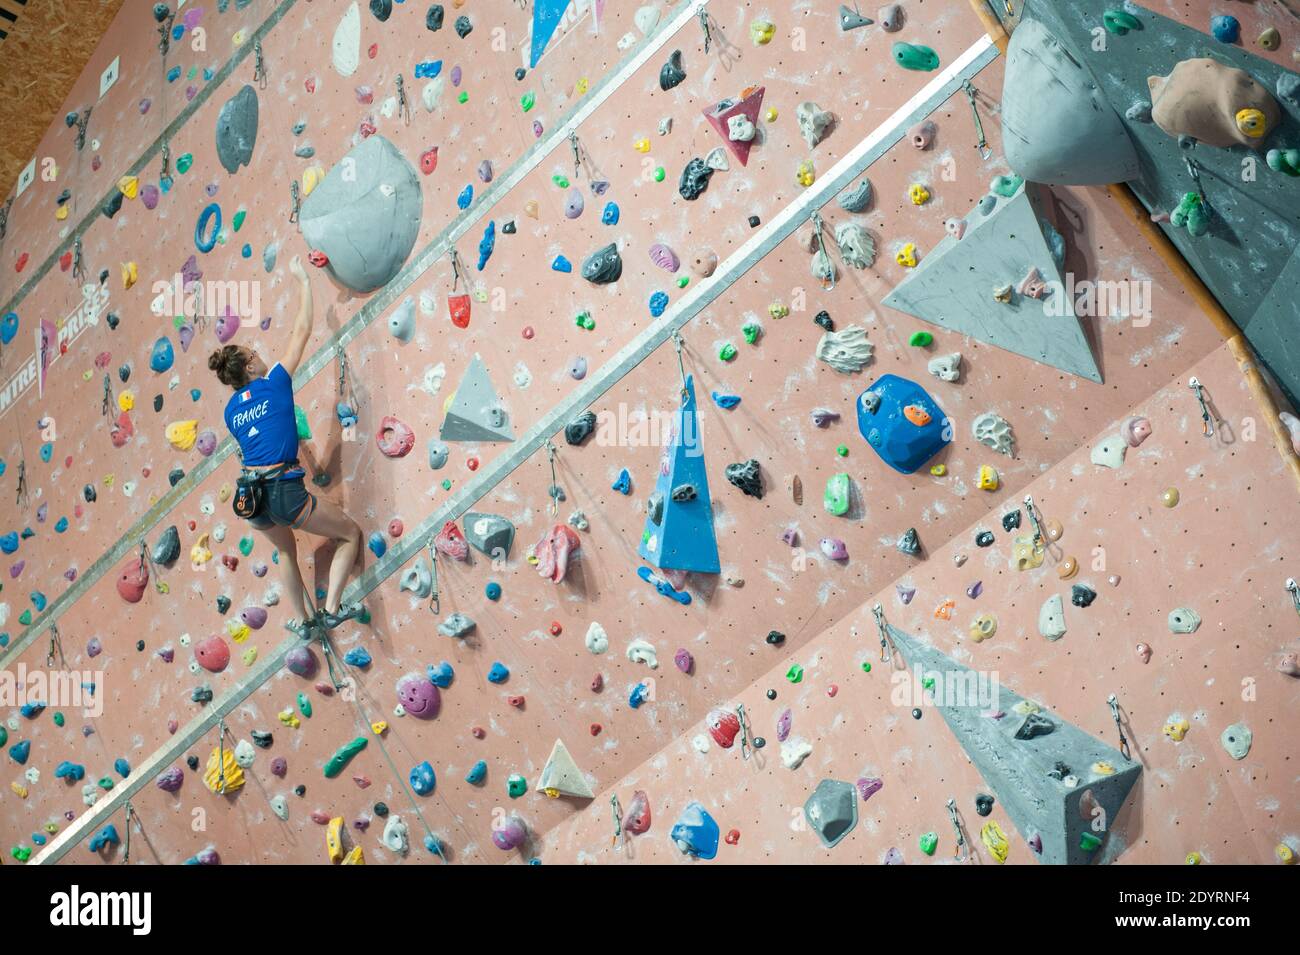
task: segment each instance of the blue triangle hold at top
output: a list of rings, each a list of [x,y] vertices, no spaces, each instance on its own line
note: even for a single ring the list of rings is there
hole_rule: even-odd
[[[535,0],[532,28],[532,40],[530,58],[530,68],[535,68],[547,46],[571,0]]]
[[[705,462],[698,421],[693,377],[687,376],[682,393],[682,403],[673,418],[672,429],[665,444],[649,505],[645,526],[638,552],[640,556],[657,568],[715,574],[721,573]]]

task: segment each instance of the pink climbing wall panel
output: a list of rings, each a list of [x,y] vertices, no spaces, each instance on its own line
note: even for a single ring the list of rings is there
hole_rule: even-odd
[[[1222,476],[1208,466],[1185,376],[1194,367],[1232,422],[1253,413],[1212,327],[1100,192],[1056,188],[1049,212],[1068,243],[1075,277],[1149,279],[1153,322],[1109,315],[1085,321],[1106,384],[1092,385],[878,306],[904,273],[892,253],[905,240],[926,252],[1002,172],[996,116],[1002,71],[997,60],[973,79],[994,158],[980,161],[967,99],[960,92],[933,114],[939,137],[928,152],[901,141],[867,170],[877,198],[861,220],[880,244],[876,265],[819,290],[798,236],[785,240],[683,329],[685,369],[696,376],[723,575],[691,584],[696,601],[682,609],[636,579],[636,549],[659,446],[606,429],[580,449],[557,440],[558,519],[546,514],[549,464],[538,452],[472,509],[508,516],[519,530],[507,565],[439,563],[443,615],[458,609],[479,625],[463,643],[436,633],[437,616],[389,577],[367,600],[374,622],[337,631],[339,654],[364,646],[374,663],[353,673],[360,707],[283,670],[228,717],[229,745],[259,729],[275,733],[238,795],[218,798],[190,770],[176,795],[149,786],[133,800],[139,829],[131,860],[176,863],[211,845],[229,862],[315,862],[326,858],[314,811],[372,822],[350,836],[372,861],[401,861],[379,842],[381,799],[410,824],[415,862],[424,830],[397,781],[424,758],[436,767],[439,788],[418,807],[455,862],[608,858],[608,792],[645,787],[655,801],[650,860],[676,857],[665,828],[690,797],[724,810],[719,751],[697,757],[690,744],[713,705],[741,698],[770,739],[772,714],[789,704],[815,755],[793,775],[768,750],[757,817],[719,820],[745,831],[734,858],[760,844],[774,859],[816,859],[816,840],[785,825],[822,774],[852,779],[874,765],[887,787],[864,808],[878,813],[863,862],[898,844],[912,861],[916,834],[931,828],[946,836],[943,808],[896,798],[944,779],[958,796],[980,785],[935,713],[914,726],[856,666],[874,640],[868,597],[906,579],[921,590],[910,608],[886,599],[891,623],[943,640],[928,615],[943,587],[959,598],[980,558],[990,560],[978,609],[959,599],[954,635],[977,609],[999,614],[1000,634],[973,654],[994,655],[1006,682],[1108,740],[1107,692],[1119,693],[1149,767],[1133,803],[1145,844],[1122,860],[1174,862],[1195,847],[1213,861],[1261,861],[1295,826],[1238,811],[1233,848],[1149,837],[1179,811],[1200,811],[1203,792],[1180,783],[1177,747],[1194,746],[1215,773],[1197,786],[1247,786],[1283,757],[1255,708],[1219,720],[1225,676],[1213,700],[1187,675],[1198,659],[1221,661],[1236,595],[1203,614],[1203,628],[1174,649],[1162,634],[1163,604],[1140,605],[1131,498],[1102,492],[1086,448],[1130,412],[1147,404],[1158,434],[1113,475],[1167,525],[1140,540],[1191,580],[1205,571],[1184,563],[1212,540],[1194,513],[1213,504],[1199,482],[1216,480],[1223,521],[1241,529],[1242,572],[1264,581],[1287,576],[1267,556],[1276,543],[1236,483],[1277,468],[1266,440],[1217,449]],[[423,450],[472,356],[482,356],[520,434],[573,388],[569,360],[585,356],[593,373],[648,323],[651,293],[680,294],[646,254],[653,242],[726,256],[750,236],[749,214],[767,221],[801,192],[793,173],[805,157],[822,173],[917,91],[925,77],[897,70],[879,29],[841,34],[832,10],[714,9],[726,58],[706,54],[692,19],[577,128],[582,145],[612,188],[581,215],[569,221],[555,175],[574,176],[567,142],[542,159],[457,245],[482,296],[465,331],[445,318],[451,266],[444,256],[400,295],[436,295],[411,344],[394,342],[382,315],[346,349],[362,419],[357,442],[341,440],[334,362],[296,392],[315,433],[307,456],[333,475],[328,491],[370,534],[398,516],[410,530],[471,474],[469,456],[488,463],[508,445],[454,446],[447,469],[430,471]],[[293,4],[262,42],[269,76],[252,167],[227,177],[211,147],[216,111],[253,74],[250,56],[171,141],[195,162],[152,214],[135,201],[85,235],[87,274],[106,268],[119,328],[91,327],[57,362],[49,400],[27,393],[3,420],[10,469],[25,447],[34,500],[0,526],[38,528],[17,554],[28,566],[8,590],[11,629],[30,589],[59,594],[69,565],[84,570],[166,490],[167,471],[200,462],[167,446],[164,424],[190,416],[219,431],[224,393],[202,364],[214,341],[210,327],[164,376],[148,371],[149,348],[170,325],[149,312],[149,286],[193,253],[193,220],[208,201],[249,212],[242,229],[199,261],[206,276],[260,280],[270,331],[240,331],[270,358],[297,304],[286,257],[307,251],[288,217],[288,183],[313,161],[329,169],[369,119],[411,159],[439,144],[439,169],[426,178],[419,252],[453,219],[456,195],[488,158],[499,177],[534,143],[533,117],[550,127],[615,65],[634,10],[608,6],[597,35],[581,20],[521,83],[513,78],[525,15],[509,4],[450,6],[442,33],[425,33],[422,8],[400,4],[386,26],[362,13],[362,68],[346,81],[329,68],[329,39],[346,3]],[[198,710],[188,695],[201,682],[220,694],[248,670],[241,654],[281,642],[283,601],[219,676],[191,672],[182,633],[196,640],[222,630],[215,598],[260,605],[277,577],[251,574],[271,553],[261,538],[233,573],[215,560],[194,572],[186,557],[198,535],[228,525],[216,555],[235,554],[244,529],[219,498],[237,471],[227,460],[160,521],[181,529],[182,559],[166,576],[171,592],[124,605],[108,575],[65,611],[58,624],[69,667],[102,669],[103,716],[55,726],[48,711],[9,735],[33,741],[27,798],[5,789],[0,828],[7,848],[82,805],[80,789],[52,776],[62,759],[85,764],[89,782],[108,774],[119,755],[136,766]],[[1066,640],[1038,648],[1034,617],[1052,575],[1000,572],[1006,540],[953,571],[951,556],[1028,489],[1068,528],[1064,545],[1094,533],[1123,581],[1072,615]],[[943,478],[889,472],[864,446],[852,417],[857,394],[886,371],[920,380],[958,425]],[[123,77],[111,96],[132,142],[104,135],[102,179],[68,187],[98,197],[154,128],[162,97],[174,115],[184,97],[161,78],[147,6],[128,5],[104,45],[123,52]],[[676,195],[679,169],[721,142],[699,110],[757,84],[777,111],[745,169],[734,161],[693,204]],[[678,382],[677,355],[666,344],[591,406],[621,419],[672,408]],[[598,791],[591,805],[505,793],[510,772],[534,781],[559,737]],[[901,37],[932,45],[946,64],[982,35],[965,6],[916,3]],[[868,329],[876,359],[860,374],[842,376],[814,358],[819,310]],[[590,520],[565,584],[541,581],[524,559],[528,545],[576,509]],[[457,670],[436,721],[394,717],[396,679],[444,659]],[[37,261],[56,244],[52,183],[39,183],[15,204],[5,256],[22,236]],[[100,415],[99,351],[110,350],[114,391],[136,392],[136,438],[115,450]],[[1255,621],[1255,660],[1281,649],[1294,619],[1265,583],[1237,612]],[[623,251],[623,280],[599,289],[549,267],[559,253],[574,263],[614,239]],[[424,110],[411,66],[435,57],[463,68],[464,105],[449,85],[436,111]],[[365,303],[314,273],[318,348]],[[18,309],[23,316],[68,314],[82,294],[56,267]],[[254,30],[275,7],[260,3],[211,19],[210,62],[218,69],[237,29]],[[1007,417],[1018,436],[1014,460],[997,456],[970,437],[969,420],[988,409]],[[807,98],[836,114],[836,129],[811,154],[798,134],[794,107]],[[402,461],[383,458],[371,436],[385,413],[413,426],[417,449]],[[323,762],[376,719],[390,727],[335,780],[321,778]],[[519,812],[538,836],[523,856],[494,849],[489,834],[505,812]],[[842,469],[852,475],[857,505],[848,519],[829,516],[818,502],[827,478]],[[1160,509],[1138,475],[1177,460],[1184,502]],[[1214,734],[1237,718],[1253,726],[1256,750],[1229,768]],[[758,458],[768,494],[748,499],[721,477],[726,463]],[[1131,621],[1132,614],[1154,615],[1153,663],[1133,676]],[[956,349],[965,356],[962,380],[948,385],[926,374],[927,359]],[[413,98],[410,126],[381,111],[399,69]],[[36,459],[34,420],[53,413],[60,431],[49,466]],[[1261,714],[1294,683],[1258,662]],[[687,81],[664,94],[658,67],[674,48],[684,50]],[[487,219],[497,222],[497,248],[484,273],[471,271]],[[817,558],[820,536],[843,536],[851,558],[842,566]],[[797,706],[777,678],[795,660],[809,669]],[[295,730],[276,719],[303,691],[314,713]],[[747,27],[760,14],[778,22],[778,40],[755,47]],[[925,560],[900,555],[893,542],[909,525],[918,528]],[[1195,727],[1182,744],[1162,737],[1159,725],[1183,712]],[[639,637],[659,651],[653,673],[623,653]],[[582,643],[593,620],[610,634],[610,651],[596,657]],[[1003,487],[991,496],[974,485],[980,463],[998,467]],[[43,637],[5,667],[45,668]],[[626,696],[653,675],[655,698],[634,712]],[[812,554],[804,564],[779,535],[793,525]],[[934,198],[920,211],[906,197],[910,183],[925,182]],[[123,291],[116,265],[136,260],[141,283]],[[76,164],[70,131],[58,125],[49,138]],[[766,331],[751,347],[739,326],[757,314]],[[812,408],[842,413],[826,431],[810,424]],[[329,555],[299,538],[305,570]],[[484,679],[497,659],[513,673],[499,688]],[[714,390],[742,395],[729,412],[707,399]],[[476,30],[458,41],[450,23],[465,11]],[[629,498],[609,488],[625,466],[634,481]],[[262,270],[262,248],[280,242],[274,275]],[[490,766],[483,786],[463,781],[477,759]],[[622,208],[617,227],[599,223],[607,198]],[[689,676],[671,665],[679,646],[696,659]],[[916,330],[935,332],[929,351],[906,344]],[[5,782],[22,782],[24,768],[4,756]],[[72,519],[84,483],[100,497]],[[509,53],[493,49],[493,24],[505,25]],[[273,795],[289,797],[287,823],[269,809]],[[831,226],[850,217],[832,202],[821,210]],[[216,730],[189,751],[206,763]],[[285,780],[268,772],[272,756],[289,761]],[[767,315],[773,301],[796,308],[779,321]],[[1098,653],[1075,653],[1091,626]],[[525,116],[517,100],[531,89],[539,104]],[[504,588],[497,604],[482,596],[490,579]],[[60,536],[48,528],[65,511],[72,526]],[[356,102],[360,84],[374,86],[374,104]],[[94,662],[84,652],[92,636],[106,648]],[[780,649],[763,641],[771,628],[788,635]],[[585,309],[597,322],[590,332],[572,322]],[[317,149],[310,162],[292,155],[307,140]],[[796,474],[805,488],[801,507],[789,495]],[[45,526],[30,515],[43,500],[51,507]],[[124,360],[135,369],[124,387],[115,372]],[[740,350],[732,363],[717,358],[728,341]],[[149,94],[156,104],[142,120],[136,102]],[[782,33],[806,30],[800,51]]]

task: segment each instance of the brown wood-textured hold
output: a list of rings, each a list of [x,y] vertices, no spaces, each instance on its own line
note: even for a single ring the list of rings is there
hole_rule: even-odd
[[[792,492],[793,500],[796,505],[802,505],[803,501],[803,488],[801,478],[796,474],[792,479]]]
[[[88,105],[65,102],[105,32],[120,9],[124,0],[79,0],[73,4],[62,0],[29,0],[25,6],[9,0],[0,0],[0,5],[16,15],[16,21],[0,20],[9,33],[0,45],[0,127],[5,133],[0,139],[0,196],[10,195],[20,173],[36,153],[44,135],[56,121],[61,124],[66,111]],[[153,18],[146,15],[144,28],[153,28]]]

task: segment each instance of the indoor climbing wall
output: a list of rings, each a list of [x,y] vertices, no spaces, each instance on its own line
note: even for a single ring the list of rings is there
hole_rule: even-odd
[[[30,681],[30,701],[2,701],[5,856],[164,863],[614,861],[707,858],[712,824],[732,832],[718,859],[914,861],[951,856],[950,795],[968,844],[986,860],[1263,862],[1299,848],[1283,715],[1295,692],[1295,609],[1282,584],[1295,489],[1219,332],[1107,194],[1085,186],[1021,183],[1003,155],[1003,60],[971,8],[930,2],[857,12],[851,6],[567,3],[223,3],[200,11],[193,1],[175,10],[128,2],[43,145],[59,175],[27,186],[11,207],[4,240],[4,379],[5,470],[3,672],[94,685],[88,706],[61,705]],[[228,394],[204,365],[220,341],[251,344],[273,361],[297,309],[290,258],[307,263],[318,317],[294,393],[311,485],[357,518],[367,542],[357,586],[369,615],[303,647],[287,636],[277,554],[229,511],[237,464],[221,420]],[[936,651],[1006,688],[1005,718],[1025,725],[977,771],[960,715],[895,692],[892,674]],[[1090,822],[1036,832],[1001,767],[1057,750],[1036,783]],[[1047,308],[1061,278],[1133,282],[1140,295],[1097,308]],[[182,288],[225,291],[195,314],[165,297],[174,275]],[[303,570],[321,588],[330,550],[300,535]],[[873,602],[896,632],[882,660]],[[99,97],[101,72],[116,60],[117,80]]]

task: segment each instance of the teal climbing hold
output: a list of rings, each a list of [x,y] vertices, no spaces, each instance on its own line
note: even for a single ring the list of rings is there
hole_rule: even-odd
[[[937,53],[927,46],[914,44],[898,41],[893,44],[892,49],[893,57],[896,63],[905,69],[917,71],[932,71],[938,68],[940,61]]]

